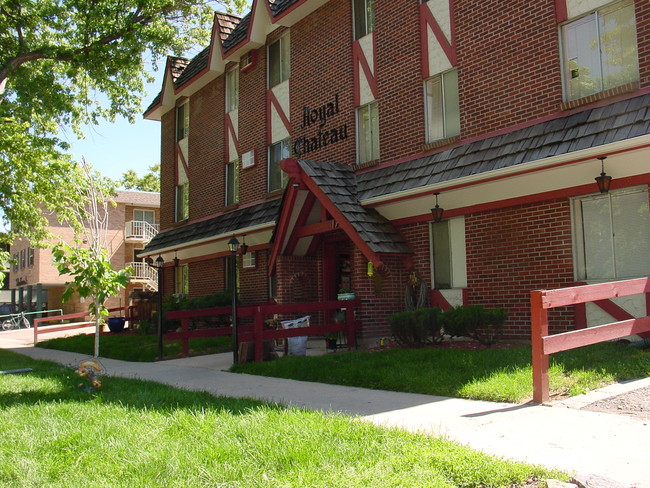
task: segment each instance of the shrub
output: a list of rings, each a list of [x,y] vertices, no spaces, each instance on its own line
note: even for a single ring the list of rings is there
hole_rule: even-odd
[[[389,322],[391,326],[391,332],[397,342],[404,345],[421,345],[427,343],[436,343],[441,341],[442,337],[440,323],[438,319],[440,312],[440,308],[421,308],[395,313],[389,317]]]
[[[504,308],[486,309],[480,305],[474,305],[470,306],[458,306],[443,312],[440,319],[445,334],[455,337],[466,336],[474,339],[485,345],[491,345],[497,342],[503,333],[503,327],[507,316],[507,312]]]

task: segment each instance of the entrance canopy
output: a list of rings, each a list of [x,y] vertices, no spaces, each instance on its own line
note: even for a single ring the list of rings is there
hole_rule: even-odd
[[[282,161],[282,169],[289,175],[290,179],[281,204],[280,214],[274,234],[269,272],[273,271],[278,255],[294,255],[303,256],[313,254],[321,243],[322,238],[337,232],[344,233],[364,255],[368,261],[379,267],[382,263],[382,255],[411,256],[412,252],[405,241],[390,222],[373,209],[364,208],[358,201],[356,175],[350,166],[337,163],[289,159]]]

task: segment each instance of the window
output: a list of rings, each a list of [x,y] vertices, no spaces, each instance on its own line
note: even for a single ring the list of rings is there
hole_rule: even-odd
[[[358,162],[359,164],[379,159],[379,133],[378,110],[378,106],[377,102],[373,102],[357,109],[357,146]]]
[[[188,264],[183,264],[176,267],[175,286],[175,293],[178,294],[189,295],[189,268]]]
[[[226,173],[225,181],[226,183],[225,194],[226,192],[225,204],[226,206],[235,204],[239,202],[239,160],[237,159],[227,164],[225,169]]]
[[[284,35],[268,46],[268,66],[269,88],[271,88],[288,79],[290,75],[290,44],[288,35]]]
[[[374,11],[374,0],[353,0],[354,20],[354,29],[355,39],[359,39],[371,33],[374,29],[375,18]]]
[[[27,258],[28,262],[28,266],[30,266],[30,267],[34,265],[35,255],[35,248],[33,247],[29,247],[27,251],[28,255]]]
[[[26,266],[26,249],[22,249],[20,252],[20,269],[24,269]]]
[[[190,103],[186,102],[176,108],[176,130],[177,128],[176,140],[179,141],[188,137],[189,133],[189,104]]]
[[[566,100],[574,100],[611,88],[639,80],[637,45],[634,5],[633,0],[624,0],[577,19],[561,27],[563,47],[563,76]]]
[[[15,253],[13,256],[14,263],[13,264],[13,271],[15,272],[19,270],[19,253]]]
[[[576,269],[576,275],[579,280],[603,280],[622,279],[646,276],[650,275],[650,220],[647,187],[622,190],[573,200],[574,238]]]
[[[256,254],[253,250],[253,252],[247,252],[246,254],[242,255],[242,267],[245,268],[255,268],[256,266]]]
[[[290,157],[290,139],[286,139],[269,146],[268,179],[268,191],[270,192],[284,188],[288,180],[287,174],[282,171],[280,167],[280,164],[283,159]]]
[[[237,109],[238,107],[238,99],[239,71],[236,69],[232,69],[226,72],[226,112],[228,113]]]
[[[452,70],[429,79],[425,81],[425,92],[426,100],[425,104],[426,116],[426,129],[427,133],[426,140],[427,143],[446,138],[455,136],[460,134],[460,121],[457,70]]]
[[[452,266],[450,236],[449,221],[444,221],[431,224],[432,240],[433,283],[435,289],[447,289],[452,288]]]
[[[254,166],[255,162],[255,150],[252,150],[242,154],[242,169],[248,168]]]
[[[153,210],[134,209],[133,214],[133,220],[140,222],[146,222],[152,225],[156,224],[155,223],[155,215]]]
[[[190,184],[186,183],[181,185],[176,186],[176,216],[176,221],[180,221],[185,220],[189,218],[189,185]]]

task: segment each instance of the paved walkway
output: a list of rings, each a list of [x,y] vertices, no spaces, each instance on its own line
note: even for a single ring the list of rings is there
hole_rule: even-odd
[[[231,365],[232,354],[222,354],[152,363],[133,363],[102,358],[108,375],[151,380],[191,390],[201,390],[224,396],[261,399],[304,408],[327,411],[338,411],[357,416],[376,424],[445,436],[476,449],[500,456],[561,469],[575,474],[604,476],[626,487],[650,488],[650,422],[620,415],[579,410],[579,406],[607,395],[613,395],[650,385],[650,378],[607,387],[606,393],[594,392],[564,403],[547,406],[485,402],[424,395],[383,391],[235,374],[224,371]],[[31,347],[30,338],[20,338],[26,331],[0,332],[0,346],[37,359],[45,359],[74,367],[88,356]]]

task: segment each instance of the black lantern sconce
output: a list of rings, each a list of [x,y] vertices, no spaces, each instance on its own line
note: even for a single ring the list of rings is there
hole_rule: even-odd
[[[444,211],[444,209],[438,206],[438,196],[441,192],[435,192],[434,194],[436,198],[435,207],[432,208],[431,211],[433,217],[433,221],[436,223],[441,222]]]
[[[600,176],[595,178],[600,193],[608,193],[610,188],[612,177],[607,175],[604,170],[604,161],[607,157],[605,156],[597,158],[601,161],[601,171]]]
[[[243,241],[240,247],[241,251],[241,254],[244,255],[246,254],[249,247],[245,242],[245,235],[243,235]]]

